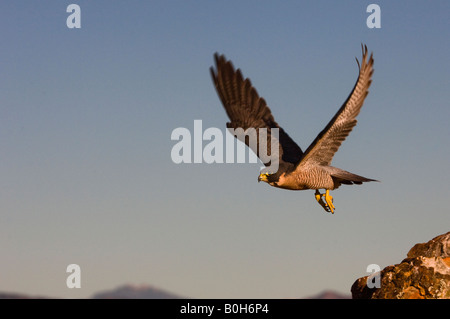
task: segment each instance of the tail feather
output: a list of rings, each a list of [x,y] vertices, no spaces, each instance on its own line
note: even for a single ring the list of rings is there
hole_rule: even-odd
[[[352,185],[352,184],[356,184],[360,185],[364,182],[369,182],[373,181],[380,182],[377,180],[368,178],[358,175],[339,169],[333,167],[333,172],[332,170],[331,175],[336,185],[337,186],[341,184]]]

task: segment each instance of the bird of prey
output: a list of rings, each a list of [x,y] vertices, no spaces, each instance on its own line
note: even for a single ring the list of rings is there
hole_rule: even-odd
[[[267,140],[271,142],[271,130],[277,127],[278,131],[278,150],[278,171],[274,172],[261,171],[257,181],[263,181],[274,187],[293,190],[315,190],[315,200],[328,212],[334,213],[333,197],[328,193],[343,184],[359,184],[376,180],[360,176],[330,165],[333,157],[342,143],[352,130],[357,122],[356,118],[359,113],[368,92],[373,72],[373,54],[368,56],[367,46],[362,46],[362,64],[356,59],[359,69],[359,76],[353,89],[347,99],[327,125],[304,152],[276,122],[264,98],[260,97],[248,78],[244,79],[240,69],[235,70],[233,64],[222,55],[215,54],[216,71],[213,67],[210,68],[212,79],[219,97],[230,120],[226,127],[233,129],[241,128],[245,130],[252,128],[258,129],[265,128],[267,132]],[[261,158],[257,148],[247,140],[243,141]],[[321,193],[318,189],[324,189],[326,193]],[[271,152],[269,144],[266,148]]]

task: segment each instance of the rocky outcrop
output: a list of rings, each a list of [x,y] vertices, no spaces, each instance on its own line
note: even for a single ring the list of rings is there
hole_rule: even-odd
[[[351,288],[352,295],[353,299],[450,299],[450,231],[448,233],[438,236],[426,243],[416,244],[408,253],[406,258],[399,264],[384,268],[380,273],[380,288],[371,288],[367,285],[368,279],[372,283],[372,277],[367,276],[357,279]]]

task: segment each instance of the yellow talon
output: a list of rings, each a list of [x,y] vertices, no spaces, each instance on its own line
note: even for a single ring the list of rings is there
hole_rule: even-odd
[[[318,202],[320,202],[322,195],[318,190],[316,190],[315,197]]]
[[[318,189],[317,191],[316,189],[315,196],[315,197],[317,201],[325,210],[325,211],[330,212],[334,215],[334,211],[335,207],[333,203],[333,197],[329,194],[329,190],[326,190],[325,194],[321,194]],[[325,198],[325,202],[324,200]]]
[[[334,207],[333,202],[333,197],[329,194],[329,190],[326,190],[325,196],[325,200],[327,204],[330,209],[331,213],[334,214],[335,205]]]
[[[329,207],[322,198],[325,194],[320,194],[319,190],[316,190],[315,195],[315,197],[318,203],[323,207],[325,211],[330,212],[330,208]]]

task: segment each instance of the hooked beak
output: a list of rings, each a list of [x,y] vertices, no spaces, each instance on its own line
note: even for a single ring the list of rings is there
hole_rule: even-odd
[[[258,183],[262,181],[267,182],[268,182],[267,176],[268,174],[266,173],[262,173],[264,174],[260,174],[258,178]]]

